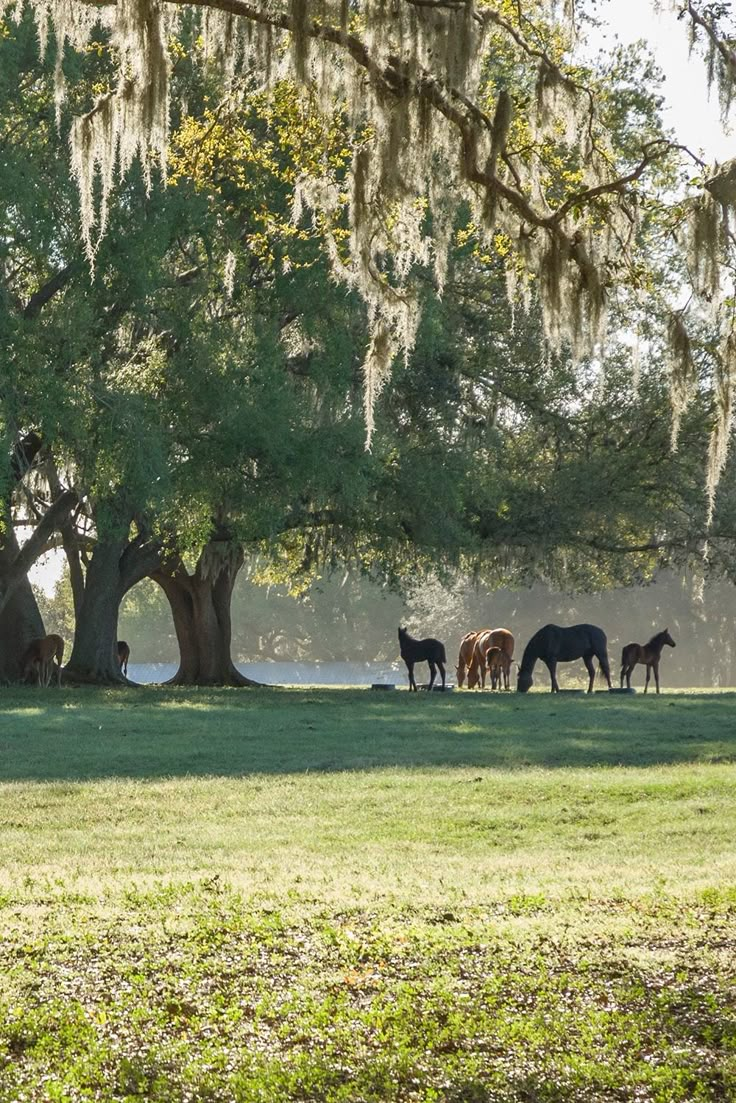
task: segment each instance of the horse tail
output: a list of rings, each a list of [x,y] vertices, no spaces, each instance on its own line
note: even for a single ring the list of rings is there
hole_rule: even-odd
[[[446,652],[444,644],[440,643],[439,652],[439,661],[443,663],[443,664],[447,662],[446,656]]]

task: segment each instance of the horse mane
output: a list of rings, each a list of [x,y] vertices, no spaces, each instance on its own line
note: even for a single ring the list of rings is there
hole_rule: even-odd
[[[649,640],[645,646],[649,647],[653,647],[660,643],[668,633],[668,628],[657,633]]]

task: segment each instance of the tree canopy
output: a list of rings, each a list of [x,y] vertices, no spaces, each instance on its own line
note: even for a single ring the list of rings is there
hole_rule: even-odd
[[[720,413],[711,451],[709,482],[712,491],[724,460],[732,392],[732,307],[722,268],[728,261],[727,211],[733,199],[729,166],[712,175],[698,159],[644,119],[623,144],[615,140],[617,105],[606,68],[582,64],[575,43],[598,9],[579,3],[448,0],[364,0],[351,6],[342,0],[299,0],[263,5],[235,0],[128,0],[90,5],[80,0],[32,0],[43,50],[52,31],[56,39],[56,97],[60,105],[66,93],[66,43],[80,49],[105,37],[113,67],[72,129],[72,168],[80,189],[82,236],[93,263],[107,225],[113,187],[139,157],[148,183],[154,172],[167,173],[172,77],[178,62],[181,37],[195,27],[201,36],[200,65],[219,74],[223,91],[217,108],[289,77],[329,122],[340,111],[350,124],[345,158],[318,156],[303,164],[296,185],[294,224],[311,209],[328,243],[333,275],[362,295],[370,318],[364,362],[366,415],[372,433],[374,402],[397,356],[412,349],[420,306],[412,277],[415,266],[431,265],[439,292],[444,284],[450,240],[459,208],[467,203],[480,241],[503,258],[513,298],[535,292],[542,306],[546,339],[555,347],[568,340],[576,353],[591,352],[604,337],[612,300],[653,294],[650,217],[656,213],[663,233],[681,239],[683,270],[701,309],[708,307],[722,334],[711,365]],[[728,5],[669,3],[704,46],[725,107],[730,103],[733,59],[728,37]],[[694,375],[690,337],[678,295],[661,309],[673,375],[672,393],[676,421],[692,390]],[[673,198],[673,173],[685,171],[691,182]],[[24,0],[3,0],[3,9],[18,12]]]

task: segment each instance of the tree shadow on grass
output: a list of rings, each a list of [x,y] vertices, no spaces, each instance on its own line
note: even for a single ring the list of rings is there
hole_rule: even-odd
[[[406,693],[374,694],[369,689],[255,690],[105,690],[63,688],[59,691],[8,690],[0,720],[0,781],[78,779],[109,777],[236,776],[414,767],[421,768],[466,766],[497,769],[627,766],[686,763],[736,763],[736,693],[635,697],[554,697],[542,693],[525,696],[459,693],[444,696]]]

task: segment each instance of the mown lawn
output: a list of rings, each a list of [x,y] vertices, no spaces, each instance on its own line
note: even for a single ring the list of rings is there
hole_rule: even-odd
[[[118,691],[4,691],[0,727],[0,1100],[51,1100],[430,1101],[736,1100],[736,695],[694,693],[643,697],[374,693],[368,690]]]

